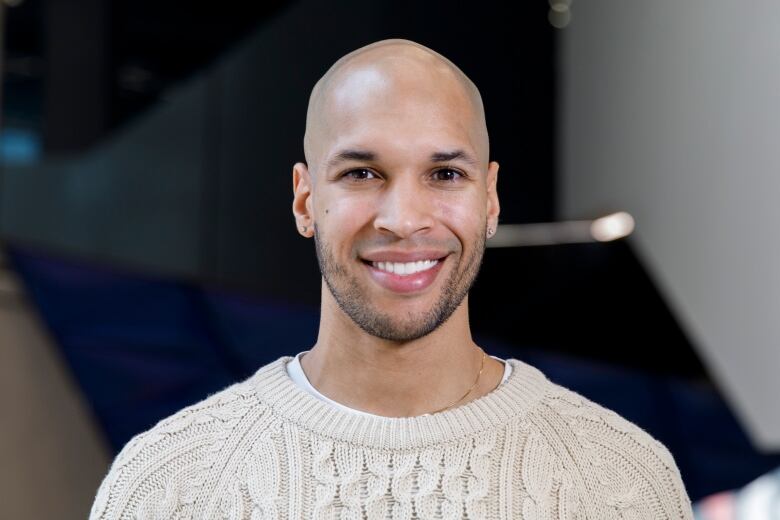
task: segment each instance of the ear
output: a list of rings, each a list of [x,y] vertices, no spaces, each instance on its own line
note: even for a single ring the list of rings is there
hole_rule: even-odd
[[[307,238],[311,238],[314,234],[313,202],[312,197],[312,180],[307,165],[300,162],[293,165],[293,189],[294,195],[292,208],[299,234]]]
[[[487,204],[486,213],[487,227],[497,230],[498,224],[498,219],[500,211],[500,206],[497,191],[497,180],[499,165],[497,162],[493,161],[489,163],[487,175]]]

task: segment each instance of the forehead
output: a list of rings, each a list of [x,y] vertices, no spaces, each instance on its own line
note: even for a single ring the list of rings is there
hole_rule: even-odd
[[[392,154],[396,153],[429,155],[432,151],[457,148],[468,149],[473,155],[477,149],[479,136],[474,108],[467,94],[454,86],[396,78],[390,83],[385,76],[369,71],[352,75],[336,90],[324,108],[321,141],[322,158],[327,161],[329,155],[343,148],[354,147],[372,148]]]

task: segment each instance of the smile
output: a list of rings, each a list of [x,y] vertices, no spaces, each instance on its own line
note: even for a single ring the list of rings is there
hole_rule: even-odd
[[[408,262],[404,263],[400,262],[371,262],[371,265],[378,270],[402,276],[407,276],[428,270],[437,265],[439,261],[437,258],[433,260],[422,260],[414,262]]]
[[[417,293],[426,289],[433,284],[446,258],[442,258],[418,260],[410,262],[373,261],[363,260],[364,265],[368,268],[369,275],[376,284],[391,292],[402,294]]]

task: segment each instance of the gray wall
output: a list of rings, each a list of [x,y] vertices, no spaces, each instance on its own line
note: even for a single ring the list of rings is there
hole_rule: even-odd
[[[770,0],[745,3],[732,0],[574,0],[572,23],[561,33],[560,86],[561,218],[589,217],[619,209],[630,211],[637,220],[636,246],[756,444],[766,449],[780,449],[780,235],[780,153],[780,3]]]
[[[72,255],[95,258],[165,273],[193,276],[200,271],[200,219],[205,171],[203,157],[207,83],[197,80],[171,94],[171,101],[144,116],[84,156],[51,160],[41,165],[4,168],[0,198],[0,231],[5,238],[40,245]]]

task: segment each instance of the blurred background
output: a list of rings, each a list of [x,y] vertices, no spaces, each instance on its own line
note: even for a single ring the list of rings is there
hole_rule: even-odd
[[[470,298],[475,339],[492,355],[520,358],[540,368],[553,380],[621,413],[671,449],[700,519],[780,518],[780,319],[780,203],[780,4],[771,0],[744,3],[726,0],[536,0],[528,2],[358,1],[175,2],[136,0],[0,0],[0,431],[0,518],[84,518],[112,458],[131,436],[283,355],[292,355],[313,345],[318,325],[319,275],[312,243],[297,236],[291,212],[291,164],[303,159],[302,140],[309,89],[336,59],[358,47],[389,36],[413,39],[451,58],[480,88],[485,102],[493,157],[500,162],[501,225]]]

